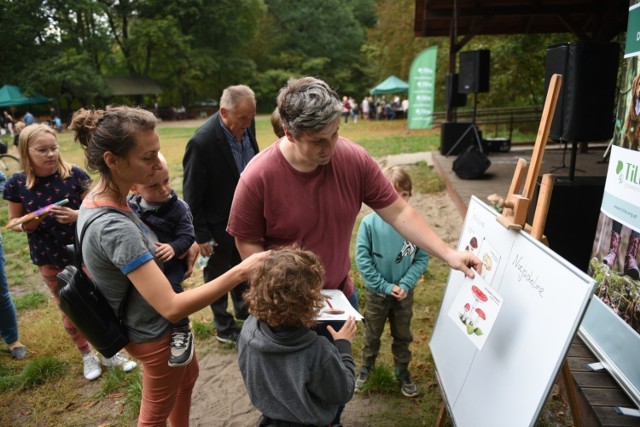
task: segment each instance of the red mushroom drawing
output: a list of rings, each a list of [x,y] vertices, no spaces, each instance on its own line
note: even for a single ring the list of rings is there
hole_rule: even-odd
[[[479,302],[486,302],[489,298],[483,293],[481,289],[474,285],[472,285],[471,290],[472,288],[472,293],[474,297],[475,301],[472,308],[472,311],[474,311],[476,307]]]
[[[464,306],[464,312],[459,314],[461,315],[459,316],[461,321],[466,324],[466,322],[468,318],[470,313],[471,307],[469,303],[466,303]]]
[[[486,316],[484,312],[481,308],[476,308],[475,312],[476,314],[475,318],[473,319],[472,319],[471,323],[475,326],[477,326],[479,322],[480,319],[485,320],[486,320]]]
[[[481,302],[487,302],[488,298],[482,291],[481,289],[474,285],[472,285],[471,290],[475,300],[472,307],[467,311],[468,302],[465,306],[464,318],[462,319],[463,323],[467,325],[467,328],[470,334],[472,329],[470,331],[469,326],[473,324],[470,321],[470,317],[476,310],[477,305]]]
[[[470,245],[473,250],[477,249],[478,247],[478,242],[476,237],[475,236],[470,239]]]

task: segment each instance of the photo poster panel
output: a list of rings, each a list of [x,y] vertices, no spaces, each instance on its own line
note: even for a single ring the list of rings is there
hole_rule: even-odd
[[[635,5],[630,8],[628,30],[634,37],[627,39],[616,113],[616,124],[611,144],[611,151],[601,211],[595,236],[588,272],[596,281],[597,285],[593,301],[586,313],[579,334],[633,401],[640,408],[640,365],[637,360],[640,353],[640,301],[638,259],[638,240],[640,229],[640,65],[638,59],[640,43],[635,38],[640,29],[640,6]]]
[[[458,247],[459,250],[471,250],[483,260],[484,269],[490,261],[490,271],[485,272],[484,278],[501,298],[501,306],[488,337],[481,350],[473,343],[449,314],[460,290],[467,280],[459,270],[451,272],[430,343],[438,378],[451,417],[456,426],[497,426],[534,425],[551,389],[595,287],[595,281],[526,233],[507,229],[496,220],[497,212],[473,196],[468,209]]]
[[[594,242],[588,272],[595,280],[597,284],[593,302],[587,311],[579,332],[584,341],[603,363],[605,367],[623,388],[636,405],[640,407],[640,364],[637,359],[640,352],[640,268],[638,261],[640,242],[640,152],[612,145],[602,205]]]

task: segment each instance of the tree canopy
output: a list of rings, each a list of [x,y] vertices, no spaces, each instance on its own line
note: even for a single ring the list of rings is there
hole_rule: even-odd
[[[420,51],[435,44],[440,48],[436,105],[444,106],[444,76],[447,66],[448,39],[416,38],[413,33],[414,0],[215,0],[0,0],[0,65],[0,83],[20,86],[26,94],[41,93],[58,101],[60,108],[69,111],[83,105],[103,105],[112,101],[104,77],[135,75],[153,79],[163,88],[160,105],[189,105],[196,100],[219,97],[224,88],[232,84],[246,83],[255,90],[260,111],[272,111],[279,88],[292,76],[313,75],[324,79],[342,94],[361,99],[376,84],[392,74],[407,81],[412,61]],[[554,41],[572,41],[566,36],[517,36],[474,39],[468,48],[487,48],[492,50],[491,92],[484,98],[485,106],[498,106],[541,104],[543,95],[545,48]]]

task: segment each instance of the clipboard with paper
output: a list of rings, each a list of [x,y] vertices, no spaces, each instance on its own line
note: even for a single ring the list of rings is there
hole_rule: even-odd
[[[342,291],[338,289],[323,289],[321,292],[325,298],[324,306],[320,311],[317,320],[320,322],[325,321],[344,320],[346,321],[351,315],[358,321],[362,320],[363,316],[356,310],[351,305]]]

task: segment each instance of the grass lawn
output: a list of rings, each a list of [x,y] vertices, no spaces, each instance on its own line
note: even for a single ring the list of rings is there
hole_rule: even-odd
[[[10,285],[18,311],[21,340],[30,350],[29,357],[21,361],[12,361],[8,351],[0,351],[0,391],[4,397],[0,402],[0,425],[21,425],[30,426],[53,425],[77,426],[92,425],[132,425],[137,415],[140,392],[140,370],[127,375],[115,371],[106,373],[98,380],[89,383],[82,376],[81,359],[61,326],[60,314],[29,257],[26,237],[23,233],[5,232],[3,236],[6,255],[6,267]],[[444,290],[449,269],[443,263],[432,259],[424,279],[426,286],[419,285],[415,294],[414,335],[412,373],[421,391],[421,396],[413,400],[402,397],[390,381],[392,363],[388,333],[382,343],[379,366],[368,392],[379,394],[380,399],[388,402],[388,411],[371,420],[372,425],[422,426],[434,424],[441,401],[428,343]],[[341,124],[341,135],[360,143],[375,157],[391,154],[437,150],[440,142],[440,130],[406,130],[406,120],[384,121],[361,121],[357,123]],[[161,123],[159,128],[162,150],[169,163],[173,186],[181,195],[182,181],[182,157],[186,143],[199,124],[192,122]],[[199,347],[216,348],[210,309],[205,309],[191,316]],[[442,191],[442,182],[423,164],[412,171],[415,192]],[[79,145],[72,141],[72,132],[60,133],[58,139],[64,159],[84,167],[84,155]],[[263,150],[276,140],[267,116],[260,116],[256,121],[258,140]],[[354,342],[354,355],[358,365],[360,360],[361,337]],[[0,224],[7,223],[6,202],[1,201]],[[186,282],[186,288],[201,282],[203,277],[200,273]],[[363,292],[363,284],[354,266],[352,273],[360,292]],[[530,135],[522,140],[533,140]]]

